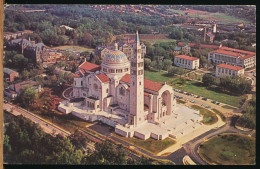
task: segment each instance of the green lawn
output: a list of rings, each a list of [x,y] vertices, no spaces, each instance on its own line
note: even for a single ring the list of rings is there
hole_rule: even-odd
[[[166,74],[169,74],[163,71],[159,72],[154,71],[150,71],[146,70],[144,76],[145,74],[145,78],[151,80],[158,82],[164,83],[165,81],[168,82],[173,79],[174,79],[174,77],[170,77]]]
[[[148,79],[162,83],[166,81],[167,83],[175,88],[177,88],[191,93],[205,97],[216,101],[219,102],[231,105],[237,107],[239,107],[241,102],[245,96],[234,96],[220,92],[215,91],[207,88],[201,85],[202,84],[195,81],[186,80],[182,80],[177,76],[168,76],[168,74],[167,73],[163,71],[159,72],[148,70],[146,70],[145,73],[145,78]]]
[[[51,49],[64,50],[75,51],[80,52],[89,51],[90,52],[94,52],[95,49],[85,47],[79,46],[71,46],[65,45],[67,46],[62,46],[54,47]]]
[[[169,138],[165,138],[164,140],[157,140],[150,138],[149,138],[145,140],[140,139],[135,137],[127,138],[128,137],[123,137],[113,133],[112,135],[120,139],[130,143],[144,150],[149,152],[150,153],[155,155],[160,152],[176,143],[173,139]]]
[[[222,121],[225,122],[226,122],[226,118],[224,114],[218,110],[213,108],[212,111],[219,115]]]
[[[217,122],[218,120],[217,116],[212,112],[209,110],[197,105],[192,105],[191,107],[197,110],[199,110],[201,115],[203,115],[203,118],[202,123],[206,124],[207,125],[211,125]]]
[[[208,141],[202,144],[199,148],[199,154],[205,159],[209,162],[221,165],[244,165],[255,164],[255,150],[255,139],[244,135],[232,134],[222,134],[224,135],[214,137]]]
[[[205,88],[207,87],[202,86],[202,83],[200,83],[193,81],[186,80],[185,83],[181,83],[180,84],[179,79],[174,79],[176,80],[172,81],[172,85],[176,88],[192,93],[198,95],[223,103],[231,105],[237,107],[239,107],[241,102],[245,96],[234,96],[220,92],[209,89]]]

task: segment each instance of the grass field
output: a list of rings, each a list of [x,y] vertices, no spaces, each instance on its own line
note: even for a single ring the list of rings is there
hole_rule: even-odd
[[[218,120],[217,116],[212,112],[200,106],[196,105],[192,105],[191,107],[197,110],[199,110],[201,115],[203,115],[203,119],[202,123],[206,124],[207,125],[211,125],[217,122]]]
[[[174,78],[177,78],[173,76],[174,77],[169,77],[166,72],[162,71],[161,72],[151,71],[145,71],[145,75],[144,73],[146,79],[152,80],[157,82],[161,82],[162,83],[166,81],[167,82],[168,82]]]
[[[139,148],[149,152],[154,155],[162,151],[172,145],[176,143],[173,139],[169,138],[165,138],[164,140],[157,140],[150,138],[149,138],[145,140],[139,139],[135,137],[129,138],[123,137],[113,133],[112,135],[122,140],[130,143],[138,147]]]
[[[232,134],[222,134],[224,135],[214,137],[208,141],[202,144],[199,149],[199,154],[205,159],[209,162],[212,163],[223,165],[244,165],[255,164],[255,150],[255,139],[244,135]]]
[[[194,81],[185,80],[182,82],[179,77],[175,76],[168,76],[168,74],[166,72],[162,71],[161,72],[151,71],[146,70],[145,73],[145,78],[148,79],[159,82],[163,83],[165,80],[167,83],[167,84],[171,85],[175,88],[177,88],[191,93],[205,97],[216,101],[219,102],[231,105],[232,106],[238,107],[240,106],[240,102],[246,97],[244,96],[234,96],[220,92],[209,89],[201,85],[202,84]]]
[[[61,50],[66,50],[71,51],[84,52],[85,51],[94,52],[95,49],[85,47],[79,46],[57,46],[59,47],[55,47],[52,49]]]
[[[225,122],[226,122],[226,118],[224,114],[218,110],[213,108],[212,111],[219,115],[222,121]]]
[[[205,97],[216,101],[219,102],[231,105],[232,106],[238,107],[240,106],[240,102],[246,97],[244,96],[234,96],[220,92],[209,89],[205,88],[207,87],[202,86],[202,83],[200,83],[193,81],[186,80],[184,84],[179,84],[179,79],[176,79],[172,81],[172,85],[176,88],[181,89],[188,92]]]
[[[183,15],[187,12],[189,17],[201,19],[210,21],[214,20],[228,23],[248,23],[250,22],[240,19],[227,15],[223,13],[212,13],[205,11],[200,11],[200,13],[195,13],[187,11],[180,10],[168,9],[169,11],[179,14]]]

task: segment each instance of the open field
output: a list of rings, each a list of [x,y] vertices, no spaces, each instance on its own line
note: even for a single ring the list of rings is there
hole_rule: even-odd
[[[200,106],[196,105],[194,105],[190,106],[194,109],[199,110],[201,115],[203,115],[203,119],[202,123],[207,124],[205,125],[210,125],[216,123],[218,120],[217,116],[212,112],[211,111],[204,108]]]
[[[169,11],[173,12],[178,14],[185,15],[186,12],[188,17],[196,18],[210,21],[214,20],[218,22],[218,21],[222,22],[231,23],[248,23],[248,21],[243,21],[245,20],[240,19],[227,15],[223,13],[212,13],[205,11],[193,10],[189,10],[183,11],[185,10],[179,10],[169,9]]]
[[[112,135],[126,142],[128,142],[135,145],[136,146],[149,152],[154,155],[158,153],[172,145],[176,143],[173,139],[169,138],[165,138],[164,140],[157,140],[150,138],[149,138],[145,140],[139,139],[135,137],[129,138],[123,137],[113,133]]]
[[[75,51],[80,52],[89,51],[90,52],[94,52],[95,49],[85,47],[79,46],[69,46],[65,45],[67,46],[62,46],[54,47],[51,49],[62,50]]]
[[[166,72],[161,71],[161,72],[154,71],[148,70],[150,71],[146,70],[145,71],[144,77],[147,79],[152,80],[157,82],[161,82],[162,83],[166,81],[167,82],[168,82],[173,79],[173,77],[169,77]]]
[[[202,86],[202,84],[194,81],[186,80],[181,81],[179,77],[177,76],[168,76],[168,74],[167,73],[163,71],[159,72],[147,70],[145,72],[145,78],[148,79],[162,83],[166,81],[167,83],[175,88],[177,88],[191,93],[205,97],[216,101],[219,102],[231,105],[239,108],[241,100],[246,97],[244,96],[234,96],[220,92],[209,89],[205,88],[207,87]],[[230,106],[227,107],[231,108]]]
[[[202,144],[199,148],[199,154],[210,163],[218,164],[223,165],[244,165],[255,164],[255,139],[244,135],[234,134],[224,134],[220,136],[216,136],[212,138],[208,141]]]

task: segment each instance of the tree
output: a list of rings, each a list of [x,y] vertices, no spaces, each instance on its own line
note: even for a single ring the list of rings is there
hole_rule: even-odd
[[[169,71],[169,70],[171,67],[173,62],[172,61],[168,59],[164,59],[163,62],[163,64],[164,70]]]
[[[54,75],[55,73],[56,65],[52,64],[54,65],[48,65],[47,70],[50,75]]]
[[[144,68],[147,69],[150,67],[151,63],[151,59],[147,58],[144,58]]]
[[[203,81],[204,86],[209,87],[214,84],[215,84],[216,80],[215,77],[211,76],[213,75],[208,74],[204,74],[202,78],[202,83]]]
[[[12,149],[9,141],[9,136],[5,134],[4,133],[3,146],[4,149],[3,150],[5,155],[9,154],[10,153]]]
[[[21,103],[22,105],[23,106],[27,108],[31,106],[32,105],[34,101],[37,97],[38,96],[35,89],[31,86],[27,85],[28,86],[24,86],[21,90],[19,96],[18,98],[17,96],[17,102]]]
[[[19,68],[20,70],[24,69],[27,65],[28,61],[27,57],[26,59],[22,54],[16,54],[15,56],[14,54],[13,61],[13,66]]]
[[[163,62],[161,61],[159,61],[156,66],[155,68],[160,72],[162,70],[163,66]]]

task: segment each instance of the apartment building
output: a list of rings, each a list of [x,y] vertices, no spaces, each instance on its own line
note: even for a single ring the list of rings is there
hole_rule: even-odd
[[[220,64],[216,66],[216,77],[228,76],[233,77],[237,75],[239,76],[240,75],[244,75],[244,68],[239,66],[234,66],[226,64]]]
[[[199,58],[195,57],[191,57],[186,55],[178,55],[174,57],[174,64],[177,66],[182,67],[186,69],[192,69],[190,70],[197,69],[199,68]]]
[[[212,51],[208,53],[208,60],[209,60],[214,64],[227,64],[235,66],[239,66],[245,68],[250,68],[255,66],[256,64],[256,53],[242,50],[225,47],[220,47],[219,49]]]

